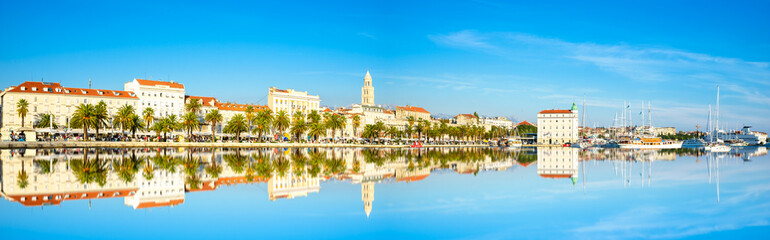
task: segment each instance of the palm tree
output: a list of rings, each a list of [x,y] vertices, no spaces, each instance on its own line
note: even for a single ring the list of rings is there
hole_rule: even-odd
[[[413,128],[415,122],[415,118],[412,116],[407,116],[408,125],[410,129],[414,129]],[[411,136],[410,137],[411,139]]]
[[[305,122],[305,120],[302,113],[298,111],[295,115],[294,115],[292,123],[291,132],[296,138],[298,142],[301,140],[301,135],[306,131],[308,126]]]
[[[352,123],[354,132],[354,137],[357,137],[357,129],[360,127],[361,123],[360,115],[354,115],[352,119]]]
[[[17,103],[16,105],[17,109],[17,113],[18,115],[21,119],[21,126],[24,127],[24,119],[29,111],[28,106],[29,108],[29,103],[24,99],[20,99]]]
[[[363,138],[366,138],[375,140],[379,138],[379,131],[375,125],[374,125],[369,124],[365,126],[362,135]]]
[[[138,164],[132,159],[128,158],[124,158],[120,160],[114,160],[112,165],[116,172],[122,181],[123,180],[125,184],[133,181],[135,175],[138,171]]]
[[[391,127],[386,129],[386,134],[389,135],[390,135],[391,139],[395,139],[395,137],[398,133],[399,132],[397,128],[395,126],[391,126]]]
[[[136,131],[139,130],[145,130],[146,128],[145,124],[139,116],[135,114],[132,114],[129,118],[128,125],[128,129],[131,131],[133,140],[134,139],[136,139]]]
[[[335,140],[337,130],[341,130],[344,128],[345,124],[345,119],[343,116],[336,114],[331,114],[326,121],[326,127],[331,130],[332,134],[332,140]]]
[[[202,106],[202,105],[199,100],[200,99],[190,99],[190,103],[189,101],[186,105],[185,103],[185,110],[188,112],[192,112],[196,114],[199,112]]]
[[[149,127],[154,121],[154,109],[148,107],[143,110],[142,117],[144,121],[147,125]]]
[[[121,106],[118,111],[113,118],[113,125],[116,126],[114,125],[120,126],[122,131],[125,131],[130,128],[131,122],[129,121],[132,121],[131,116],[135,114],[135,110],[133,106],[131,105],[126,104],[122,106]]]
[[[97,139],[99,136],[99,129],[103,127],[106,127],[109,116],[106,103],[104,101],[100,101],[95,107],[94,117],[96,120],[94,126]]]
[[[206,165],[205,172],[208,174],[213,178],[218,178],[220,173],[222,173],[223,169],[222,166],[218,165],[216,161],[212,159],[211,163],[207,166]]]
[[[326,125],[322,123],[318,122],[320,123],[310,123],[310,129],[308,133],[309,136],[313,137],[314,141],[317,141],[319,136],[322,137],[326,135]]]
[[[315,124],[315,123],[319,123],[321,119],[321,117],[318,112],[317,110],[313,110],[307,115],[307,119],[308,119],[310,123]]]
[[[189,111],[184,115],[182,119],[181,126],[185,129],[188,134],[187,139],[188,137],[188,142],[193,136],[192,132],[195,128],[199,127],[200,123],[199,117],[198,116],[195,112],[191,111]],[[198,99],[194,99],[192,100],[196,100]]]
[[[216,139],[215,134],[215,128],[217,124],[223,121],[223,116],[219,113],[218,109],[214,109],[205,116],[205,121],[210,123],[211,125],[211,130],[213,139]]]
[[[239,143],[240,141],[240,134],[243,132],[248,131],[248,127],[245,118],[242,114],[235,114],[228,122],[224,129],[224,132],[229,133],[235,134],[236,135],[236,139]]]
[[[260,141],[262,140],[262,138],[263,134],[271,132],[270,131],[273,120],[273,118],[269,109],[268,109],[261,111],[257,114],[255,122],[256,126],[252,131],[253,133],[257,133]]]
[[[162,119],[155,124],[159,125],[160,131],[164,133],[164,140],[168,139],[167,138],[167,134],[179,129],[180,128],[180,124],[178,120],[176,115],[170,115],[165,118]]]
[[[256,120],[255,110],[253,106],[247,106],[245,110],[245,117],[247,121],[248,125],[248,130],[246,131],[251,131],[252,129],[253,124]]]
[[[94,106],[90,104],[86,104],[82,103],[77,108],[72,117],[71,122],[71,126],[78,128],[82,128],[84,132],[84,140],[88,140],[88,130],[90,126],[95,126],[97,121],[96,116],[96,110]]]
[[[38,119],[37,125],[34,126],[37,128],[46,128],[51,127],[54,129],[58,128],[57,124],[56,124],[54,119],[55,119],[54,115],[50,113],[42,113],[38,115],[39,121]]]
[[[289,118],[287,114],[284,110],[280,110],[275,117],[273,126],[279,131],[280,135],[280,139],[283,139],[283,135],[285,130],[289,127]]]

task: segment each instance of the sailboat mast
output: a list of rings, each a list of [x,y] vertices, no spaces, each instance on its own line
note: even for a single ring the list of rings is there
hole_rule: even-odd
[[[719,126],[719,95],[720,89],[718,84],[717,89],[717,94],[716,111],[715,128],[715,129],[718,134]]]
[[[582,111],[582,115],[581,126],[583,127],[583,131],[585,131],[585,113],[586,115],[585,109],[586,95],[584,94],[583,104],[582,109],[583,107]]]

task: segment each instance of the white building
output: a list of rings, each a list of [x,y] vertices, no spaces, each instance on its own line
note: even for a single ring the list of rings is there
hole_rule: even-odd
[[[538,129],[537,136],[537,142],[540,144],[556,144],[573,143],[577,141],[579,137],[578,132],[578,115],[577,106],[573,103],[571,110],[544,110],[538,113],[538,121],[537,125]]]
[[[505,117],[497,117],[493,118],[481,118],[480,120],[481,124],[485,125],[494,126],[500,127],[508,129],[512,129],[514,125],[512,121]]]
[[[179,205],[183,203],[185,198],[185,185],[184,174],[180,171],[172,173],[165,171],[154,171],[152,180],[148,180],[138,174],[135,178],[138,183],[138,189],[135,194],[124,198],[124,205],[132,207],[136,209]]]
[[[295,91],[294,89],[288,89],[284,90],[271,87],[268,94],[268,106],[275,114],[281,111],[285,111],[290,116],[299,111],[305,114],[307,114],[314,110],[320,112],[320,97],[317,95],[310,95],[306,92]]]
[[[150,80],[136,79],[132,81],[124,84],[124,90],[134,92],[139,99],[139,106],[136,107],[138,113],[141,113],[145,108],[149,107],[154,109],[156,118],[161,118],[170,115],[180,115],[184,114],[185,90],[184,85],[176,82],[170,81],[170,82]]]

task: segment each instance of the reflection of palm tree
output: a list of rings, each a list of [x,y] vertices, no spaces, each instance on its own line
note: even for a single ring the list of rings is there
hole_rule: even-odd
[[[76,178],[78,179],[80,183],[86,184],[91,183],[96,183],[103,187],[106,184],[107,170],[105,162],[99,160],[99,149],[96,153],[96,158],[92,160],[88,158],[87,150],[85,150],[83,159],[79,160],[73,160],[70,165]]]
[[[223,169],[222,166],[218,165],[216,161],[212,160],[210,164],[205,168],[206,173],[210,175],[213,178],[218,178],[220,173],[222,173]]]
[[[114,160],[113,165],[120,178],[126,183],[133,181],[135,175],[138,171],[138,165],[133,159],[125,158],[121,159],[123,160]]]
[[[50,160],[52,161],[44,160],[35,160],[34,162],[36,166],[40,169],[40,173],[43,174],[49,174],[54,172],[54,167],[58,160]]]
[[[279,176],[284,177],[289,167],[289,161],[283,158],[284,157],[279,157],[275,162],[274,164]]]
[[[227,163],[231,170],[237,174],[239,174],[243,172],[246,164],[245,158],[237,154],[234,155],[232,154],[228,155],[224,155],[223,157],[224,159]]]
[[[360,161],[356,160],[354,161],[353,172],[358,173],[360,172],[361,166]]]
[[[146,180],[152,180],[154,177],[154,168],[150,162],[148,157],[146,159],[143,171],[143,175]]]
[[[271,162],[272,161],[264,161],[260,159],[260,160],[257,164],[257,175],[260,177],[267,179],[271,177],[272,177],[272,173],[274,170],[274,168]]]
[[[20,188],[23,189],[27,187],[29,183],[28,180],[28,176],[26,171],[25,171],[23,162],[21,163],[22,167],[20,171],[18,172],[17,177],[17,183]]]

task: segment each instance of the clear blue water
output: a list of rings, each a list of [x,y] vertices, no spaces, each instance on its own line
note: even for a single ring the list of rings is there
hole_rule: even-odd
[[[770,232],[770,166],[766,148],[740,148],[728,154],[710,154],[688,151],[577,150],[568,148],[512,149],[483,148],[430,150],[340,149],[250,149],[246,150],[210,149],[105,149],[84,154],[81,149],[53,150],[2,151],[2,192],[5,200],[0,200],[0,231],[4,239],[74,238],[79,239],[134,239],[147,237],[177,239],[224,239],[228,238],[291,239],[388,238],[429,239],[546,239],[565,238],[588,239],[622,239],[655,238],[659,239],[704,238],[722,239],[765,238]],[[85,155],[86,160],[103,162],[103,182],[79,179],[76,172]],[[295,186],[279,189],[270,185],[293,177]],[[139,198],[137,193],[158,191],[172,191],[163,196]],[[223,169],[216,178],[206,172],[213,162]],[[146,179],[143,171],[148,162],[156,183]],[[103,196],[87,199],[73,199],[85,193],[94,195],[107,192]],[[19,187],[22,164],[27,177],[24,188]],[[116,190],[124,190],[132,196],[110,196]],[[71,198],[57,202],[51,199],[68,194]],[[259,162],[272,168],[258,170]],[[294,164],[298,155],[305,164]],[[368,217],[366,204],[372,204]]]

